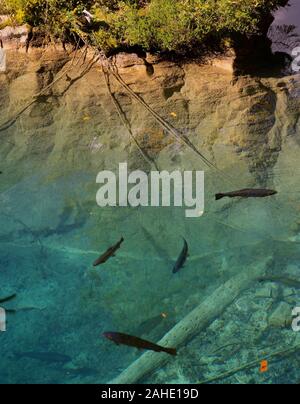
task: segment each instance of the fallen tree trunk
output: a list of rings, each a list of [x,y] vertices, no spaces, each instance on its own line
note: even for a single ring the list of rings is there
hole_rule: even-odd
[[[246,269],[240,268],[241,273],[233,277],[221,286],[204,301],[184,318],[165,335],[158,344],[164,346],[177,348],[187,342],[213,322],[216,318],[220,317],[227,307],[233,303],[243,291],[249,288],[252,282],[265,275],[269,266],[272,262],[272,258],[270,257],[265,259],[259,264],[254,265]],[[117,377],[107,384],[132,384],[137,382],[152,372],[157,368],[163,365],[172,358],[164,353],[146,352]]]

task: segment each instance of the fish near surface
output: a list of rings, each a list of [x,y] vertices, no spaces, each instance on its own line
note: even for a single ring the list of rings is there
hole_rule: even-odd
[[[120,249],[121,246],[124,241],[124,240],[123,236],[120,241],[113,246],[111,247],[94,262],[93,266],[95,267],[105,263],[112,257],[113,257],[118,249]]]
[[[237,197],[246,198],[262,198],[272,196],[277,194],[277,191],[273,190],[265,189],[244,189],[240,190],[226,193],[219,193],[215,195],[216,200],[219,200],[225,197],[233,198]]]
[[[148,350],[156,352],[163,352],[175,356],[178,354],[175,348],[170,348],[164,347],[142,339],[137,337],[121,333],[115,332],[106,332],[102,335],[106,338],[118,345],[124,345],[140,349]]]
[[[184,245],[180,255],[174,266],[173,271],[174,274],[178,272],[183,268],[185,264],[189,254],[188,245],[187,241],[184,238]]]

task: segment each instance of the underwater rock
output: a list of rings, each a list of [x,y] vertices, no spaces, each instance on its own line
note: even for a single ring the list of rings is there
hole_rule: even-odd
[[[290,305],[285,302],[281,302],[273,312],[270,316],[268,321],[270,326],[281,328],[287,327],[291,322],[292,320],[292,309]]]
[[[264,286],[256,290],[255,297],[260,298],[277,298],[278,296],[278,285],[277,285],[269,283],[264,285],[262,285]]]
[[[300,266],[294,264],[290,264],[287,266],[286,273],[287,274],[292,278],[297,279],[298,275],[299,277],[300,270]]]
[[[295,296],[295,292],[294,288],[286,287],[285,289],[284,287],[282,294],[283,292],[283,297],[285,298],[289,298],[293,296]]]

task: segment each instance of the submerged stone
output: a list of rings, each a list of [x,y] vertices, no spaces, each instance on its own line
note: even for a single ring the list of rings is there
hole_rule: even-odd
[[[289,304],[285,302],[281,302],[269,317],[269,325],[275,327],[281,328],[288,327],[290,323],[291,325],[292,319],[292,309]]]

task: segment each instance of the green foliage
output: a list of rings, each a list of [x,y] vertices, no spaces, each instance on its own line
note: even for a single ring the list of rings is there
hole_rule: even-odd
[[[11,18],[6,22],[8,23],[12,23],[19,24],[23,23],[25,16],[24,10],[25,0],[0,0],[0,14],[4,15],[6,14],[10,14]]]
[[[92,0],[88,1],[78,0],[0,0],[5,5],[1,7],[9,12],[16,23],[27,23],[34,27],[38,27],[48,32],[55,37],[65,38],[80,34],[97,46],[107,52],[117,48],[132,46],[139,46],[147,50],[185,52],[205,43],[208,39],[217,42],[224,38],[230,38],[237,34],[250,35],[257,33],[265,16],[278,7],[285,4],[286,0],[121,0]],[[85,8],[93,14],[94,18],[92,26],[88,26],[81,14]]]

